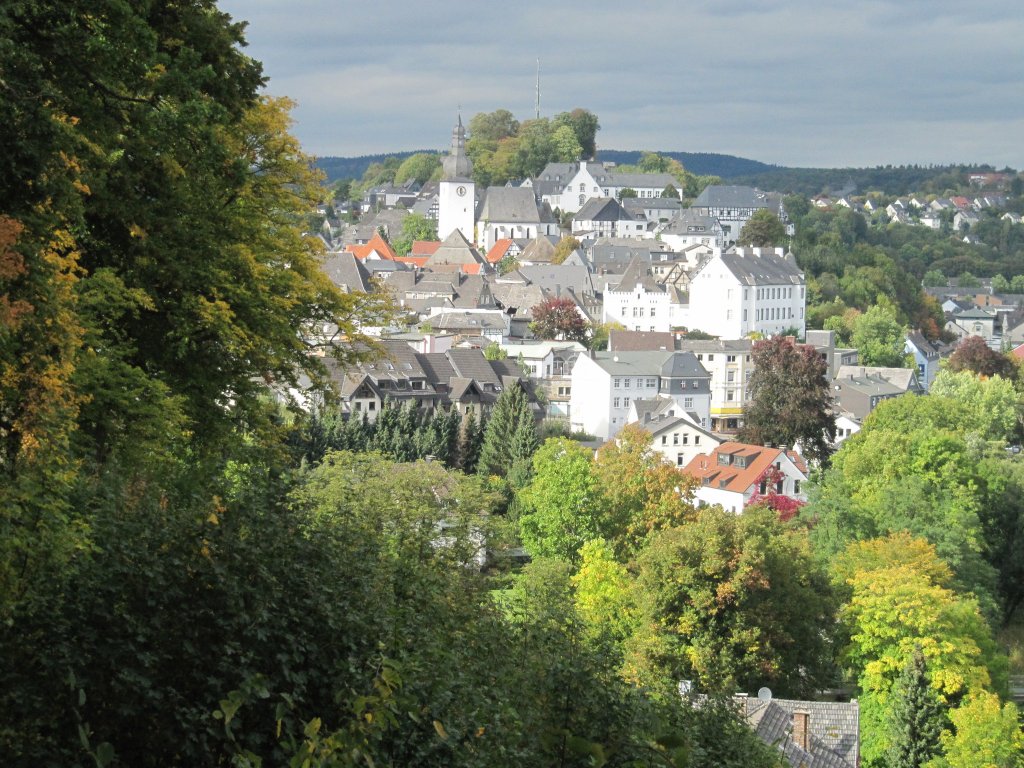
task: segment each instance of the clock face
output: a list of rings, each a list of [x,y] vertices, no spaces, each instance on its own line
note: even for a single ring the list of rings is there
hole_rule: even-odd
[[[459,196],[465,196],[467,191],[465,186],[461,186],[457,187],[456,192]]]

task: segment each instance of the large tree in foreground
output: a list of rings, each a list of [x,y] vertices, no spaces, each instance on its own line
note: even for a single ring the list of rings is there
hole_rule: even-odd
[[[835,435],[835,424],[830,412],[831,400],[826,374],[826,363],[811,346],[797,345],[788,338],[778,336],[754,343],[752,354],[755,368],[749,383],[750,404],[745,411],[745,423],[740,435],[741,440],[749,443],[793,446],[797,442],[801,443],[809,457],[821,461],[828,458]]]

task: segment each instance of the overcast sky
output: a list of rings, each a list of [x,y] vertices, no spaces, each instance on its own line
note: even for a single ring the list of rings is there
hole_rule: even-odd
[[[1024,6],[1020,0],[646,0],[631,2],[596,0],[521,0],[517,2],[401,0],[356,3],[321,0],[222,0],[220,6],[236,19],[248,21],[249,54],[263,63],[270,93],[297,101],[295,132],[309,154],[347,156],[423,148],[446,149],[459,105],[465,120],[478,112],[507,108],[522,120],[534,116],[536,61],[540,57],[542,116],[585,106],[600,117],[599,148],[728,153],[780,165],[833,167],[965,162],[1024,168]]]

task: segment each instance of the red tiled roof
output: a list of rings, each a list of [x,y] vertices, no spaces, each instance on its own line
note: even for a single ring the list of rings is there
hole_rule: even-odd
[[[429,258],[429,255],[419,256],[414,256],[413,255],[402,257],[400,256],[393,259],[397,262],[411,264],[422,269]]]
[[[1011,354],[1018,359],[1024,359],[1024,344],[1021,344],[1011,350]]]
[[[498,239],[486,255],[487,262],[491,264],[496,264],[504,258],[513,243],[513,239]]]
[[[698,455],[684,468],[685,472],[716,488],[744,494],[752,488],[764,472],[777,461],[782,453],[781,449],[733,442],[727,442],[715,448],[711,455]],[[746,467],[739,467],[734,464],[719,464],[719,455],[727,455],[746,458]],[[807,473],[806,463],[795,451],[786,451],[788,457],[803,474]]]
[[[441,245],[441,241],[433,241],[415,240],[412,244],[410,252],[410,256],[432,256]]]
[[[361,260],[365,260],[374,250],[382,260],[396,260],[397,255],[390,245],[378,232],[365,244],[360,245],[354,244],[345,246],[347,251],[352,253]]]

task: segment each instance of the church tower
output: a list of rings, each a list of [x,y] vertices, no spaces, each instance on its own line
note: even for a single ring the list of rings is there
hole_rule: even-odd
[[[443,175],[439,184],[438,237],[443,241],[457,228],[469,242],[474,242],[475,216],[475,186],[472,180],[472,164],[465,152],[465,131],[460,115],[457,123],[453,130],[451,150],[449,155],[443,159]]]

